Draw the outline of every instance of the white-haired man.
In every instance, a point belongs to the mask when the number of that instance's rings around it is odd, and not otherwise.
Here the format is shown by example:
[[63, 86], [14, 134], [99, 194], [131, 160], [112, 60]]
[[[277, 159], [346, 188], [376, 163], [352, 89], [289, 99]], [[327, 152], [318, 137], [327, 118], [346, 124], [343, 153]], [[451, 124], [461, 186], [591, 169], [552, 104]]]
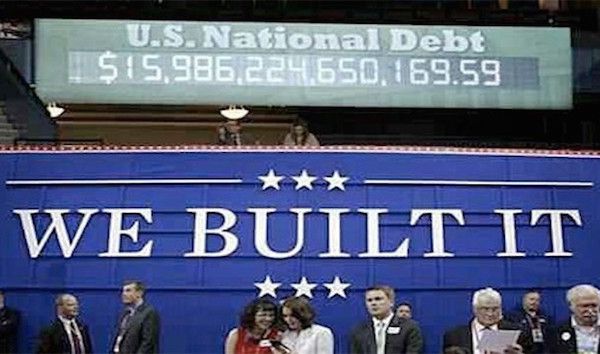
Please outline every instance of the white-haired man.
[[571, 318], [557, 327], [552, 333], [550, 349], [550, 353], [600, 353], [599, 345], [600, 337], [600, 325], [598, 316], [600, 305], [600, 290], [592, 285], [586, 284], [582, 284], [573, 287], [567, 291], [566, 297], [571, 313]]
[[[459, 326], [445, 332], [443, 339], [443, 347], [444, 351], [450, 348], [459, 348], [469, 353], [476, 354], [483, 354], [477, 347], [485, 330], [518, 330], [519, 326], [510, 322], [502, 320], [502, 299], [500, 293], [491, 288], [484, 288], [474, 292], [472, 302], [474, 318], [466, 325]], [[519, 338], [517, 344], [506, 348], [505, 353], [523, 353], [523, 345], [527, 343], [526, 336], [522, 334]]]

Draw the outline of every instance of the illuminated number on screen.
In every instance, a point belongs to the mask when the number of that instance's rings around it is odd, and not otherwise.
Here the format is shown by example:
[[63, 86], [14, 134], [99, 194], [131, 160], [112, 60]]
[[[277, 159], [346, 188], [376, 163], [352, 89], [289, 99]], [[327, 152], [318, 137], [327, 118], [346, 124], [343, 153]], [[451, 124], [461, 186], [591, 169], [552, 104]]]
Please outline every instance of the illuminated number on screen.
[[335, 82], [335, 70], [330, 67], [324, 67], [325, 63], [330, 64], [333, 62], [333, 58], [328, 57], [324, 58], [317, 58], [317, 79], [318, 83], [322, 83], [331, 84]]
[[435, 74], [441, 75], [443, 79], [434, 79], [432, 83], [435, 85], [446, 85], [450, 83], [450, 65], [449, 60], [445, 59], [431, 59], [431, 71]]
[[[300, 85], [306, 85], [308, 80], [307, 75], [307, 63], [305, 58], [303, 57], [298, 58], [299, 63], [296, 66], [294, 63], [294, 57], [292, 56], [293, 57], [288, 57], [287, 64], [288, 69], [289, 73], [299, 73], [301, 78]], [[292, 82], [296, 82], [298, 81], [294, 81]]]
[[150, 54], [142, 56], [142, 66], [144, 69], [152, 71], [154, 73], [151, 75], [146, 75], [143, 80], [152, 81], [160, 81], [162, 78], [162, 71], [159, 65], [155, 63], [151, 63], [151, 59], [153, 61], [159, 59], [159, 55], [153, 55]]
[[[366, 84], [374, 84], [378, 83], [378, 61], [374, 58], [362, 58], [360, 61], [360, 79], [361, 83]], [[371, 76], [369, 78], [369, 71]]]
[[198, 55], [194, 57], [194, 80], [202, 82], [213, 81], [213, 56]]
[[476, 60], [466, 59], [460, 61], [460, 70], [462, 74], [468, 77], [470, 77], [470, 79], [465, 80], [461, 83], [466, 86], [474, 86], [479, 84], [479, 76], [476, 70], [471, 69], [467, 68], [467, 65], [474, 65], [476, 64]]
[[232, 61], [232, 57], [228, 56], [216, 56], [216, 62], [215, 77], [217, 81], [228, 82], [233, 82], [235, 79], [235, 74], [234, 70], [231, 65]]
[[[245, 75], [245, 81], [250, 83], [257, 82], [261, 81], [259, 74], [263, 69], [263, 58], [255, 56], [249, 56], [247, 59], [249, 63], [248, 67], [246, 68]], [[254, 74], [258, 74], [257, 76], [253, 76]]]
[[397, 83], [401, 83], [401, 60], [399, 59], [395, 61], [395, 80]]
[[500, 61], [496, 60], [483, 60], [481, 63], [481, 70], [484, 74], [489, 75], [493, 77], [492, 81], [484, 81], [482, 85], [489, 86], [499, 86], [501, 81], [500, 78]]
[[412, 59], [409, 64], [410, 70], [410, 80], [411, 84], [424, 85], [428, 84], [429, 76], [427, 70], [422, 68], [417, 68], [417, 64], [425, 64], [427, 60], [423, 59]]
[[187, 55], [174, 55], [172, 58], [172, 66], [176, 72], [182, 72], [182, 76], [176, 75], [173, 80], [177, 82], [187, 81], [191, 80], [191, 57]]
[[354, 58], [341, 58], [338, 64], [340, 75], [340, 79], [341, 83], [346, 84], [353, 84], [357, 83], [357, 78], [358, 76], [355, 68], [352, 67], [352, 64], [354, 64], [355, 60]]
[[279, 83], [284, 83], [283, 74], [285, 63], [283, 57], [278, 57], [272, 56], [268, 58], [272, 63], [267, 70], [266, 77], [268, 82]]
[[126, 62], [127, 70], [127, 76], [129, 79], [133, 79], [133, 58], [130, 54], [127, 58]]

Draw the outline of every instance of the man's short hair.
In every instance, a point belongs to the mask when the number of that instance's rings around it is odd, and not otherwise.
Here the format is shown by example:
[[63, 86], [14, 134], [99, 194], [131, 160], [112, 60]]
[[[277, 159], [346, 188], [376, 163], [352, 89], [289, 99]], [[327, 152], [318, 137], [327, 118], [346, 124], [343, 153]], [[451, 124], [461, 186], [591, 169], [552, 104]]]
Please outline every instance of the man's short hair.
[[485, 299], [490, 299], [495, 301], [499, 303], [500, 307], [502, 303], [502, 298], [499, 292], [490, 287], [486, 288], [480, 289], [474, 292], [473, 294], [472, 301], [472, 305], [474, 308], [479, 306], [480, 303]]
[[384, 292], [385, 294], [390, 300], [392, 304], [395, 302], [395, 292], [393, 288], [387, 285], [376, 285], [371, 287], [367, 288], [366, 292], [379, 290], [380, 291]]
[[123, 286], [125, 286], [133, 284], [136, 291], [138, 291], [144, 294], [146, 290], [146, 287], [144, 283], [140, 281], [136, 280], [127, 280], [123, 282]]
[[403, 306], [407, 307], [412, 310], [412, 305], [410, 303], [406, 302], [402, 302], [398, 304], [397, 308], [401, 308], [399, 307]]
[[528, 289], [523, 293], [523, 297], [524, 297], [529, 294], [534, 293], [541, 295], [541, 291], [539, 289], [531, 288], [529, 289]]
[[579, 284], [569, 289], [566, 294], [566, 300], [570, 306], [574, 305], [574, 301], [578, 298], [585, 296], [592, 295], [598, 297], [600, 300], [600, 290], [592, 285], [590, 284]]
[[77, 298], [73, 295], [69, 293], [61, 293], [55, 297], [55, 307], [57, 307], [62, 306], [66, 298], [70, 297], [75, 299]]

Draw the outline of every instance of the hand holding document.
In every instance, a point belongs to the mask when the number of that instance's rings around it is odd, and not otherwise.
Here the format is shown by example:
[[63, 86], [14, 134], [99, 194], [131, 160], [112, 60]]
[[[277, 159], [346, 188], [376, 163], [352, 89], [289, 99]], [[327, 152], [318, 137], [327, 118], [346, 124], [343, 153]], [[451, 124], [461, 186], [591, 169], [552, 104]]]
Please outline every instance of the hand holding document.
[[521, 331], [519, 330], [491, 330], [487, 331], [484, 331], [480, 340], [478, 344], [478, 348], [480, 352], [489, 352], [504, 353], [507, 348], [515, 346]]

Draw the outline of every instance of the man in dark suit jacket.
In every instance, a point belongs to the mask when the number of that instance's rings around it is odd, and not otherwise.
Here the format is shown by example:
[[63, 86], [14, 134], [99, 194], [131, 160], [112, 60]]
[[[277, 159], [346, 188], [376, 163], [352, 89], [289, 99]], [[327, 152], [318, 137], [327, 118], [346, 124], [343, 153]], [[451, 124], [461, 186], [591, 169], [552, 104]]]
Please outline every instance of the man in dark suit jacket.
[[158, 314], [152, 306], [144, 302], [143, 296], [145, 292], [145, 288], [144, 284], [138, 281], [129, 281], [124, 283], [122, 291], [122, 300], [126, 307], [125, 311], [121, 314], [117, 327], [116, 335], [112, 343], [112, 352], [122, 354], [147, 354], [159, 352], [159, 318]]
[[[501, 296], [498, 292], [491, 288], [486, 288], [474, 292], [472, 304], [473, 304], [474, 319], [467, 325], [458, 326], [444, 333], [443, 346], [444, 351], [450, 348], [459, 348], [468, 353], [477, 354], [482, 354], [478, 349], [478, 342], [481, 338], [485, 330], [519, 330], [519, 325], [506, 321], [502, 320]], [[522, 333], [517, 341], [518, 345], [510, 346], [506, 349], [505, 353], [517, 353], [530, 352], [527, 346], [528, 340], [526, 334]]]
[[12, 309], [5, 306], [5, 298], [4, 293], [0, 290], [0, 354], [9, 354], [16, 353], [16, 342], [18, 330], [19, 319], [20, 317], [18, 311]]
[[365, 296], [365, 301], [367, 309], [371, 317], [369, 320], [357, 326], [351, 333], [350, 351], [353, 354], [389, 354], [412, 353], [423, 353], [423, 338], [418, 324], [414, 321], [410, 319], [401, 319], [394, 316], [393, 310], [395, 294], [393, 289], [388, 286], [376, 286], [367, 289]]
[[91, 341], [88, 328], [82, 321], [77, 318], [79, 312], [79, 308], [77, 298], [70, 294], [62, 294], [57, 297], [55, 302], [57, 315], [57, 319], [50, 325], [42, 330], [39, 337], [39, 341], [36, 353], [41, 354], [89, 354], [93, 353]]
[[520, 325], [521, 330], [525, 332], [531, 341], [533, 341], [527, 345], [532, 348], [531, 352], [538, 354], [545, 353], [549, 334], [549, 330], [552, 325], [552, 319], [543, 312], [541, 308], [541, 295], [539, 291], [535, 290], [529, 290], [522, 296], [522, 306], [515, 311], [506, 316], [507, 320], [516, 324]]
[[[588, 284], [583, 284], [572, 287], [567, 293], [567, 299], [572, 314], [571, 319], [562, 323], [558, 326], [550, 331], [549, 350], [550, 353], [600, 353], [600, 346], [596, 337], [600, 331], [599, 315], [600, 305], [600, 290], [593, 286]], [[578, 332], [581, 339], [588, 337], [591, 340], [586, 340], [578, 341]]]

